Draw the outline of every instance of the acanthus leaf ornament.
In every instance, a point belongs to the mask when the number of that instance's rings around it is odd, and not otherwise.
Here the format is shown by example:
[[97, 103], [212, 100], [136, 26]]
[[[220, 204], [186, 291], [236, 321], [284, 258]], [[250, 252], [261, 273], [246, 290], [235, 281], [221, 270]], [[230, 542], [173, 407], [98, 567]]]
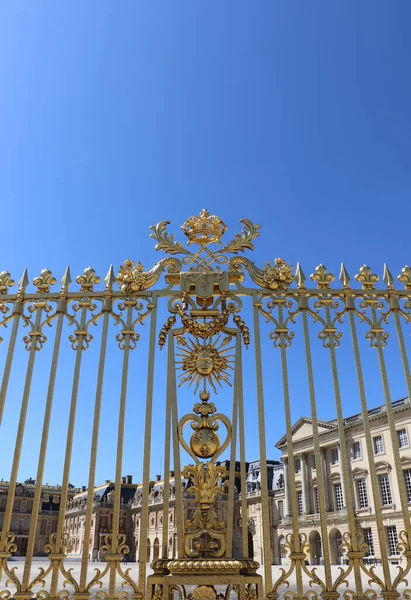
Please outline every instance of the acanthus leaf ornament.
[[163, 271], [168, 266], [168, 273], [179, 273], [181, 269], [181, 263], [178, 259], [169, 257], [161, 260], [150, 270], [146, 271], [140, 262], [135, 263], [131, 260], [127, 260], [120, 267], [116, 279], [117, 283], [120, 285], [120, 289], [123, 294], [128, 294], [149, 289], [156, 284]]
[[263, 270], [259, 269], [252, 261], [244, 257], [236, 257], [229, 260], [229, 267], [235, 272], [241, 271], [241, 264], [246, 268], [253, 282], [262, 288], [268, 289], [274, 291], [286, 291], [295, 279], [292, 273], [292, 268], [283, 258], [275, 258], [273, 266], [268, 261]]

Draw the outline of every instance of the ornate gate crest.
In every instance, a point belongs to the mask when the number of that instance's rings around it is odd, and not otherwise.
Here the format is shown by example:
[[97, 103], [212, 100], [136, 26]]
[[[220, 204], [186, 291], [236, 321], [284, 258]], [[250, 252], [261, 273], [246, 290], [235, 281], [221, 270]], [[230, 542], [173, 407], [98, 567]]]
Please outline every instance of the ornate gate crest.
[[[380, 288], [378, 275], [366, 264], [360, 268], [353, 285], [343, 264], [338, 282], [323, 264], [312, 273], [310, 287], [299, 263], [295, 270], [281, 257], [260, 268], [247, 257], [261, 228], [243, 218], [243, 230], [226, 241], [228, 227], [220, 218], [204, 210], [181, 225], [186, 244], [167, 231], [168, 220], [150, 228], [162, 257], [149, 271], [139, 261], [126, 260], [117, 272], [110, 266], [103, 283], [91, 266], [75, 279], [76, 291], [67, 267], [58, 292], [52, 291], [57, 280], [47, 268], [30, 282], [26, 269], [16, 285], [8, 271], [0, 273], [0, 329], [5, 339], [0, 349], [4, 370], [0, 388], [0, 419], [5, 409], [20, 410], [9, 480], [0, 482], [0, 599], [101, 600], [236, 600], [270, 599], [303, 600], [333, 599], [360, 600], [411, 598], [406, 578], [411, 569], [411, 526], [409, 504], [411, 497], [411, 459], [397, 428], [397, 415], [409, 409], [411, 378], [404, 327], [411, 322], [411, 268], [405, 265], [398, 279], [405, 289], [396, 289], [391, 271], [385, 265]], [[129, 368], [135, 348], [144, 344], [139, 332], [145, 323], [149, 324], [142, 484], [136, 485], [121, 478], [127, 410]], [[100, 421], [110, 324], [117, 325], [115, 339], [121, 359], [117, 413], [115, 477], [107, 482], [105, 500], [95, 478], [101, 432]], [[98, 353], [87, 487], [75, 491], [70, 482], [80, 378], [85, 350]], [[47, 486], [44, 481], [58, 364], [63, 351], [74, 359], [60, 486]], [[47, 393], [39, 409], [44, 411], [36, 478], [21, 485], [18, 480], [22, 443], [30, 433], [26, 426], [35, 364], [49, 359], [41, 352], [50, 337], [53, 341]], [[392, 462], [374, 460], [372, 426], [379, 411], [369, 409], [363, 372], [364, 348], [358, 341], [357, 324], [361, 326], [380, 375], [385, 404], [380, 410], [387, 422], [386, 445], [392, 455]], [[301, 380], [306, 374], [310, 416], [301, 421], [312, 425], [312, 472], [309, 476], [305, 451], [298, 455], [291, 417], [290, 356], [298, 362]], [[338, 350], [349, 338], [353, 353], [353, 376], [359, 401], [358, 413], [351, 420], [344, 418]], [[266, 454], [267, 406], [271, 420], [284, 418], [282, 479], [273, 488]], [[315, 371], [319, 354], [312, 360], [313, 337], [325, 360], [318, 378], [329, 374], [333, 392], [327, 402], [335, 407], [335, 419], [328, 423], [319, 421]], [[386, 355], [393, 343], [397, 345], [408, 399], [393, 403]], [[153, 403], [156, 353], [163, 348], [167, 353], [166, 396], [153, 424]], [[152, 431], [164, 414], [164, 480], [152, 481]], [[247, 410], [255, 415], [258, 426], [250, 433], [258, 438], [258, 476], [253, 480], [245, 449]], [[27, 356], [20, 406], [9, 395], [9, 381], [16, 352]], [[351, 469], [351, 428], [363, 427], [364, 467]], [[330, 430], [338, 433], [338, 474], [334, 464], [329, 478], [323, 446]], [[262, 351], [266, 352], [268, 369], [275, 362], [280, 375], [264, 399]], [[247, 403], [243, 397], [243, 347], [251, 350], [244, 357], [255, 372], [255, 382], [247, 382]], [[178, 391], [185, 386], [195, 394], [193, 411], [183, 415]], [[366, 519], [353, 485], [361, 475], [362, 497], [368, 502]], [[373, 530], [381, 569], [371, 565], [372, 534]], [[167, 307], [167, 320], [157, 328], [158, 306]], [[394, 479], [398, 495], [396, 506], [387, 490]], [[97, 527], [100, 506], [110, 525]], [[329, 524], [338, 523], [341, 531], [331, 539]], [[276, 499], [278, 489], [284, 495], [282, 516]], [[37, 567], [37, 553], [46, 553], [46, 564]], [[24, 563], [11, 562], [17, 552], [25, 554]], [[337, 492], [332, 508], [329, 479]], [[315, 524], [314, 538], [306, 533], [311, 521]], [[93, 337], [96, 327], [102, 327], [97, 344]], [[261, 328], [271, 347], [261, 344]], [[124, 490], [136, 489], [125, 503]], [[302, 341], [296, 352], [294, 341], [300, 333]], [[345, 563], [333, 570], [333, 558]], [[72, 327], [66, 341], [64, 323]], [[252, 547], [258, 533], [259, 548]], [[181, 464], [187, 454], [191, 464]], [[124, 567], [126, 556], [133, 567]]]

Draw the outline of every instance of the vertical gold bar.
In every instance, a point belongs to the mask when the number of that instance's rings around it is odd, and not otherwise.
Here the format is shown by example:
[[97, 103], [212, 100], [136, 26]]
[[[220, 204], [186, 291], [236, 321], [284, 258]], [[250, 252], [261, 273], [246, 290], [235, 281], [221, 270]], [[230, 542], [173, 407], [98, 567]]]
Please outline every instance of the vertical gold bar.
[[246, 469], [245, 446], [245, 434], [244, 413], [243, 390], [242, 367], [242, 347], [240, 342], [238, 350], [239, 369], [238, 380], [238, 407], [239, 429], [240, 462], [241, 497], [242, 546], [244, 558], [250, 558], [248, 554], [248, 514], [246, 488]]
[[110, 298], [106, 298], [103, 302], [103, 308], [104, 314], [103, 319], [102, 332], [96, 390], [94, 412], [90, 458], [85, 523], [84, 530], [83, 547], [79, 585], [80, 592], [85, 592], [87, 581], [87, 569], [89, 560], [90, 540], [91, 524], [93, 509], [95, 479], [98, 445], [102, 397], [105, 366], [109, 317], [112, 306], [112, 302]]
[[0, 390], [0, 424], [1, 424], [7, 392], [14, 352], [22, 308], [22, 302], [16, 301], [14, 312], [14, 316], [12, 329], [9, 342], [5, 366], [3, 374], [2, 384]]
[[64, 311], [66, 302], [58, 315], [50, 372], [45, 412], [38, 463], [36, 478], [36, 483], [31, 516], [29, 536], [28, 541], [22, 583], [22, 590], [27, 592], [30, 581], [30, 575], [34, 549], [41, 497], [45, 461], [47, 449], [53, 400], [61, 340]]
[[[127, 392], [130, 346], [130, 333], [125, 333], [125, 337], [121, 384], [120, 401], [118, 423], [117, 442], [114, 499], [112, 523], [111, 536], [111, 545], [110, 552], [112, 556], [119, 554], [119, 525], [121, 505], [121, 477], [123, 457], [124, 437]], [[115, 598], [116, 576], [116, 563], [113, 559], [110, 566], [109, 587], [109, 598]], [[127, 306], [127, 332], [132, 331], [132, 313], [135, 302], [131, 300], [124, 302]]]
[[232, 437], [230, 451], [229, 493], [228, 494], [227, 519], [227, 549], [226, 554], [227, 558], [231, 558], [233, 553], [233, 531], [234, 509], [234, 491], [236, 467], [236, 453], [238, 421], [238, 389], [240, 370], [241, 366], [239, 360], [239, 354], [238, 349], [241, 344], [241, 340], [239, 335], [237, 332], [236, 337], [235, 364], [234, 383], [232, 422]]
[[[393, 453], [395, 469], [399, 487], [401, 507], [403, 515], [404, 524], [409, 540], [411, 540], [411, 526], [405, 482], [401, 465], [397, 433], [396, 434], [395, 417], [392, 408], [392, 402], [385, 361], [381, 342], [381, 338], [377, 335], [377, 350], [380, 370], [386, 406], [388, 422]], [[377, 323], [377, 319], [375, 306], [371, 305], [371, 311], [373, 323]]]
[[379, 542], [385, 583], [389, 590], [391, 587], [391, 576], [384, 530], [380, 497], [380, 493], [375, 466], [374, 455], [368, 412], [365, 389], [361, 359], [360, 354], [354, 313], [350, 310], [349, 317], [354, 355], [362, 414], [368, 459], [368, 464], [372, 489]]
[[138, 588], [145, 598], [146, 573], [146, 560], [142, 561], [146, 551], [145, 543], [147, 536], [149, 516], [149, 494], [150, 472], [151, 448], [152, 422], [153, 391], [154, 379], [154, 367], [156, 344], [156, 328], [157, 306], [157, 295], [154, 291], [153, 298], [154, 308], [151, 315], [149, 345], [147, 384], [145, 425], [145, 430], [144, 447], [142, 504], [141, 511], [141, 520], [140, 533], [142, 542], [140, 542], [140, 555], [139, 574]]
[[[165, 427], [164, 474], [163, 503], [163, 520], [162, 543], [162, 558], [168, 558], [168, 546], [169, 524], [169, 502], [170, 480], [170, 454], [171, 432], [171, 399], [168, 387], [167, 389], [166, 396]], [[168, 338], [172, 338], [171, 334]]]
[[[286, 352], [286, 347], [283, 338], [284, 334], [280, 334], [280, 345], [282, 372], [284, 406], [286, 430], [287, 449], [289, 469], [289, 481], [291, 500], [293, 540], [294, 551], [297, 555], [301, 553], [301, 548], [299, 526], [299, 516], [296, 487], [294, 457], [292, 435], [292, 426], [290, 404], [288, 374], [288, 370]], [[296, 575], [297, 598], [301, 598], [304, 596], [302, 575], [301, 560], [296, 559], [295, 563]], [[278, 314], [280, 326], [283, 327], [283, 308], [280, 303], [278, 306]]]
[[251, 558], [248, 554], [248, 521], [247, 498], [247, 475], [246, 471], [245, 450], [244, 410], [243, 383], [243, 369], [242, 348], [240, 343], [238, 350], [239, 371], [238, 372], [238, 416], [240, 435], [240, 469], [241, 491], [241, 534], [243, 549], [243, 554], [244, 558]]
[[[0, 550], [4, 551], [7, 541], [7, 534], [10, 530], [11, 520], [13, 511], [15, 492], [24, 434], [33, 373], [37, 348], [37, 338], [35, 337], [31, 341], [32, 344], [30, 349], [22, 402], [14, 452], [6, 506], [0, 543]], [[36, 316], [34, 328], [34, 333], [39, 331], [43, 307], [41, 304], [36, 309]]]
[[175, 474], [175, 504], [177, 535], [177, 544], [178, 558], [184, 558], [184, 543], [183, 514], [184, 508], [183, 503], [181, 465], [180, 456], [180, 446], [178, 436], [178, 418], [177, 395], [175, 367], [174, 340], [171, 335], [168, 344], [168, 364], [167, 389], [171, 399], [172, 424], [173, 438], [173, 459]]
[[[72, 387], [65, 453], [60, 501], [60, 507], [55, 538], [54, 554], [64, 554], [63, 547], [63, 533], [68, 495], [68, 491], [73, 443], [76, 412], [83, 348], [83, 343], [84, 333], [79, 333], [78, 336]], [[54, 565], [50, 588], [50, 594], [51, 598], [56, 598], [59, 578], [59, 565], [58, 561], [54, 561]], [[84, 332], [86, 327], [86, 319], [88, 303], [83, 303], [81, 311], [81, 318], [80, 323], [81, 331]]]
[[263, 531], [264, 576], [266, 594], [270, 591], [272, 587], [271, 556], [270, 530], [269, 521], [268, 485], [267, 476], [266, 441], [264, 398], [262, 370], [261, 344], [258, 305], [256, 292], [253, 292], [253, 315], [254, 331], [255, 353], [256, 368], [257, 388], [257, 399], [259, 431], [260, 466], [261, 480], [261, 502], [263, 518], [267, 520], [264, 524]]
[[[356, 551], [358, 546], [356, 534], [356, 526], [352, 492], [350, 481], [349, 467], [346, 441], [344, 420], [342, 410], [342, 406], [340, 388], [335, 348], [332, 342], [330, 342], [329, 349], [330, 358], [335, 400], [337, 415], [337, 420], [339, 435], [341, 455], [342, 471], [342, 479], [344, 479], [345, 485], [343, 485], [347, 507], [347, 513], [349, 530], [351, 537], [351, 543], [354, 551]], [[360, 599], [363, 595], [363, 590], [360, 567], [356, 559], [353, 566], [356, 592]], [[325, 310], [327, 327], [332, 328], [329, 304], [325, 304]]]
[[[327, 511], [325, 496], [324, 476], [319, 435], [315, 388], [312, 361], [310, 337], [306, 310], [302, 310], [302, 315], [304, 338], [310, 403], [313, 433], [314, 451], [316, 463], [318, 494], [319, 501], [320, 521], [321, 533], [324, 563], [325, 582], [327, 591], [332, 591], [332, 575], [330, 561], [329, 543], [327, 525]], [[305, 307], [305, 298], [301, 298], [303, 307]]]

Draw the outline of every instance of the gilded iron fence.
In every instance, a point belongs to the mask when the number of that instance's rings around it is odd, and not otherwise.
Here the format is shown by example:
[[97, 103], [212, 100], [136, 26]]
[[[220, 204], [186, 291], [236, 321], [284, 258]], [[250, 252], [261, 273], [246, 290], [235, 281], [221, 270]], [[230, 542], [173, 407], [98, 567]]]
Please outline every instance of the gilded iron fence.
[[[111, 266], [99, 290], [100, 279], [91, 267], [76, 279], [78, 291], [71, 291], [70, 269], [65, 271], [58, 294], [51, 290], [57, 281], [47, 269], [32, 281], [35, 291], [31, 292], [26, 270], [17, 285], [17, 294], [9, 293], [15, 284], [8, 272], [0, 273], [0, 309], [2, 318], [4, 369], [0, 392], [0, 420], [7, 401], [10, 375], [22, 326], [27, 330], [22, 340], [27, 354], [24, 388], [2, 521], [0, 544], [1, 598], [130, 598], [210, 600], [236, 598], [377, 598], [411, 597], [406, 579], [411, 567], [409, 488], [404, 471], [411, 459], [401, 454], [386, 359], [388, 350], [397, 343], [404, 374], [404, 387], [410, 399], [410, 371], [403, 328], [411, 319], [411, 268], [405, 266], [398, 278], [405, 289], [394, 288], [394, 279], [386, 265], [383, 276], [384, 288], [377, 287], [379, 277], [366, 265], [359, 270], [354, 287], [344, 266], [340, 267], [340, 287], [333, 287], [335, 278], [322, 264], [315, 269], [310, 288], [299, 264], [295, 271], [281, 258], [261, 269], [243, 255], [259, 234], [259, 227], [243, 219], [244, 230], [221, 248], [221, 241], [227, 229], [222, 220], [202, 210], [199, 217], [192, 217], [181, 227], [188, 239], [188, 248], [167, 232], [167, 221], [151, 228], [157, 250], [167, 254], [148, 272], [138, 262], [126, 261], [116, 273]], [[117, 327], [116, 340], [122, 359], [115, 475], [110, 507], [112, 519], [99, 550], [105, 561], [97, 567], [91, 563], [95, 479], [108, 339], [113, 322]], [[44, 490], [44, 474], [58, 365], [64, 346], [63, 329], [66, 324], [73, 328], [68, 340], [75, 356], [57, 522], [44, 549], [50, 563], [36, 572], [34, 554]], [[305, 532], [299, 502], [289, 369], [289, 352], [299, 335], [302, 342], [297, 355], [306, 372], [318, 496], [318, 517], [323, 565], [319, 570], [309, 564], [313, 550]], [[12, 565], [17, 533], [12, 526], [22, 446], [36, 363], [51, 331], [54, 335], [32, 508], [22, 573]], [[84, 514], [81, 560], [74, 575], [70, 560], [72, 537], [67, 521], [73, 504], [70, 476], [82, 360], [93, 339], [93, 327], [101, 328], [87, 490], [81, 501]], [[148, 324], [144, 451], [142, 458], [142, 483], [131, 506], [138, 507], [138, 530], [128, 531], [121, 493], [130, 354], [139, 345], [141, 325]], [[339, 352], [344, 342], [353, 354], [372, 502], [372, 513], [378, 537], [381, 566], [378, 570], [365, 559], [371, 550], [361, 530], [342, 400], [341, 379], [347, 368], [339, 366]], [[387, 530], [392, 522], [384, 512], [379, 463], [375, 459], [372, 419], [363, 373], [364, 345], [357, 331], [359, 324], [375, 357], [382, 386], [393, 464], [387, 467], [399, 492], [402, 526], [394, 543], [399, 565], [392, 569], [392, 544], [387, 543]], [[267, 361], [279, 360], [281, 376], [276, 382], [276, 395], [282, 390], [285, 436], [283, 446], [286, 498], [285, 515], [275, 521], [275, 495], [268, 485], [266, 398], [263, 383], [262, 335], [275, 347]], [[340, 453], [340, 515], [346, 515], [345, 529], [336, 551], [330, 548], [329, 526], [331, 515], [317, 398], [318, 382], [328, 367], [331, 375]], [[154, 379], [156, 352], [167, 347], [166, 397], [164, 404], [164, 470], [161, 537], [149, 572], [146, 560], [153, 489], [151, 478]], [[253, 362], [259, 450], [262, 566], [249, 555], [246, 438], [254, 433], [246, 429], [243, 383], [244, 361], [243, 346], [248, 349], [247, 363]], [[191, 413], [181, 414], [179, 387], [191, 387], [199, 397]], [[226, 398], [230, 385], [233, 393], [229, 414], [219, 413], [211, 399], [221, 387]], [[279, 530], [285, 531], [280, 551], [286, 555], [286, 568], [272, 569]], [[313, 333], [323, 348], [321, 373], [317, 373], [313, 358]], [[130, 539], [136, 539], [137, 565], [134, 571], [123, 564], [130, 551]], [[332, 551], [346, 560], [337, 570], [332, 566]], [[167, 313], [165, 322], [158, 322], [158, 310], [162, 304]], [[189, 439], [183, 436], [188, 423], [194, 431]], [[181, 464], [190, 455], [193, 464]], [[345, 327], [352, 337], [341, 335]], [[228, 455], [226, 466], [220, 460]]]

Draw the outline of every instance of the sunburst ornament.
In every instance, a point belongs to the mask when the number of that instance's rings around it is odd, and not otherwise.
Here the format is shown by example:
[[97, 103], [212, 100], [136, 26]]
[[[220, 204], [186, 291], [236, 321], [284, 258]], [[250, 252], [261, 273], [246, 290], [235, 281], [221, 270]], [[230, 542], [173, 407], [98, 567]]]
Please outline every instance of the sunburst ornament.
[[176, 355], [182, 360], [176, 360], [177, 368], [181, 370], [179, 387], [188, 382], [189, 386], [195, 385], [194, 393], [196, 393], [201, 383], [208, 383], [215, 393], [217, 393], [216, 386], [222, 387], [222, 381], [231, 387], [229, 371], [234, 369], [232, 365], [234, 362], [234, 355], [229, 353], [233, 348], [233, 346], [225, 348], [231, 342], [231, 336], [226, 336], [222, 339], [219, 335], [213, 342], [205, 343], [197, 337], [178, 337], [178, 343], [180, 346], [181, 353]]

